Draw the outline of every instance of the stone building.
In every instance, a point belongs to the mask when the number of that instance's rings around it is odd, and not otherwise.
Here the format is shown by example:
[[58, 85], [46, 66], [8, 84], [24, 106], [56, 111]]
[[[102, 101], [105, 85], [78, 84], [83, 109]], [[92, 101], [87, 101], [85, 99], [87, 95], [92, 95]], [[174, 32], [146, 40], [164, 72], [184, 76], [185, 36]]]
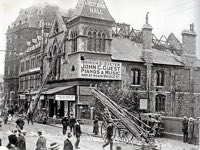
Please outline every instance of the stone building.
[[[26, 9], [22, 9], [19, 14], [19, 15], [15, 21], [13, 22], [11, 26], [9, 26], [6, 35], [7, 40], [6, 49], [7, 51], [5, 55], [4, 83], [5, 89], [5, 95], [6, 93], [5, 100], [11, 99], [10, 98], [10, 94], [12, 90], [13, 96], [13, 103], [17, 103], [18, 97], [19, 99], [19, 94], [24, 93], [32, 89], [20, 90], [19, 89], [19, 73], [20, 67], [19, 69], [20, 64], [19, 63], [20, 57], [25, 51], [28, 47], [32, 46], [37, 43], [38, 40], [41, 36], [42, 25], [44, 25], [44, 34], [49, 32], [50, 29], [53, 23], [53, 21], [56, 15], [56, 11], [58, 10], [58, 7], [47, 4], [43, 4], [45, 5], [40, 5], [32, 6]], [[27, 67], [29, 66], [28, 63], [30, 63], [31, 62], [27, 61]], [[41, 79], [41, 74], [39, 78]]]
[[[115, 23], [115, 21], [109, 12], [103, 0], [78, 0], [77, 6], [66, 13], [62, 13], [58, 11], [51, 28], [44, 49], [42, 60], [42, 67], [41, 71], [43, 80], [47, 76], [53, 64], [56, 65], [51, 72], [51, 76], [43, 92], [39, 107], [46, 108], [50, 118], [54, 115], [62, 116], [66, 113], [75, 113], [79, 118], [81, 113], [83, 118], [89, 118], [86, 112], [92, 111], [92, 106], [95, 98], [89, 93], [89, 84], [96, 84], [109, 81], [115, 85], [119, 85], [124, 89], [131, 88], [139, 94], [139, 100], [144, 108], [154, 112], [163, 112], [167, 115], [172, 116], [195, 116], [200, 115], [199, 107], [200, 83], [200, 62], [196, 56], [196, 34], [192, 23], [189, 30], [183, 30], [182, 35], [182, 43], [172, 34], [167, 37], [158, 38], [152, 33], [153, 29], [148, 20], [148, 13], [146, 17], [146, 21], [141, 30], [135, 30], [129, 26], [131, 25]], [[34, 96], [38, 91], [30, 91], [30, 95]], [[31, 53], [27, 53], [27, 58], [31, 59]], [[54, 62], [54, 58], [58, 53], [58, 59]], [[32, 82], [29, 80], [29, 86]], [[20, 67], [22, 69], [22, 62]], [[30, 75], [34, 74], [30, 72]]]

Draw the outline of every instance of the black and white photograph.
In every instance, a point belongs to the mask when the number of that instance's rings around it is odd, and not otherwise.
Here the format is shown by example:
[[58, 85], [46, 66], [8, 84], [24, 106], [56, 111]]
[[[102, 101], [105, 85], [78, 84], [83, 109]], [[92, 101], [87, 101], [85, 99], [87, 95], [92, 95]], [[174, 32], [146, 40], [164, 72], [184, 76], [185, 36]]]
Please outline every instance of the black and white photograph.
[[194, 0], [0, 0], [0, 137], [0, 150], [133, 150], [200, 150], [200, 133], [200, 0]]

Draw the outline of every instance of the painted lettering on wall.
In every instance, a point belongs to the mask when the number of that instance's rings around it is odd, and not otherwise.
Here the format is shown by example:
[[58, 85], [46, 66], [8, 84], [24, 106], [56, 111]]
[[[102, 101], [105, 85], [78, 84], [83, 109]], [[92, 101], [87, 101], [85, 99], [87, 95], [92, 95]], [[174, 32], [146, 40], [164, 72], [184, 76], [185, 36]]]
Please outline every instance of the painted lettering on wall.
[[88, 2], [88, 4], [90, 7], [90, 13], [93, 13], [102, 15], [103, 13], [102, 9], [105, 9], [106, 8], [104, 3], [97, 2], [99, 3], [92, 2]]
[[88, 61], [84, 60], [86, 61], [81, 61], [81, 63], [79, 71], [79, 77], [82, 78], [99, 79], [106, 79], [117, 80], [121, 80], [121, 63], [112, 62], [94, 61]]

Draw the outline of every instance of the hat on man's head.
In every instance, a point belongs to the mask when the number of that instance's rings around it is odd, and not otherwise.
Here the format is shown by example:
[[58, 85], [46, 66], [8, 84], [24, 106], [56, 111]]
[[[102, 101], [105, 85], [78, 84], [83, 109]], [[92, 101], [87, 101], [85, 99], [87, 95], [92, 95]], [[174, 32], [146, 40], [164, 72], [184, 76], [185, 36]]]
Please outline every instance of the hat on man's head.
[[51, 143], [49, 149], [50, 150], [59, 150], [60, 146], [59, 147], [58, 143], [54, 142], [55, 143]]
[[42, 133], [42, 130], [40, 129], [36, 132], [41, 133]]
[[187, 119], [186, 115], [185, 117], [184, 115], [184, 119]]
[[193, 121], [194, 120], [191, 116], [189, 119], [189, 121]]

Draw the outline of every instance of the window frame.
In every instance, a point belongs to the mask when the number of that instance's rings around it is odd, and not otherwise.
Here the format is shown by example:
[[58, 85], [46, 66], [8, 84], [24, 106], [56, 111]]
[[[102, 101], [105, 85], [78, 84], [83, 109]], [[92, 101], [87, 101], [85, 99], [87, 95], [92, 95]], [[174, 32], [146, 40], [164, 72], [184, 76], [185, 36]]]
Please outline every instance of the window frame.
[[165, 106], [166, 100], [166, 96], [161, 94], [157, 94], [159, 95], [156, 95], [155, 100], [155, 111], [157, 112], [161, 112], [161, 111], [165, 112]]
[[[132, 78], [132, 83], [130, 84], [135, 85], [141, 85], [141, 69], [136, 68], [132, 68], [131, 70]], [[136, 75], [137, 72], [137, 77]]]
[[156, 72], [156, 86], [164, 86], [165, 82], [165, 72], [163, 70], [159, 70], [157, 71]]

